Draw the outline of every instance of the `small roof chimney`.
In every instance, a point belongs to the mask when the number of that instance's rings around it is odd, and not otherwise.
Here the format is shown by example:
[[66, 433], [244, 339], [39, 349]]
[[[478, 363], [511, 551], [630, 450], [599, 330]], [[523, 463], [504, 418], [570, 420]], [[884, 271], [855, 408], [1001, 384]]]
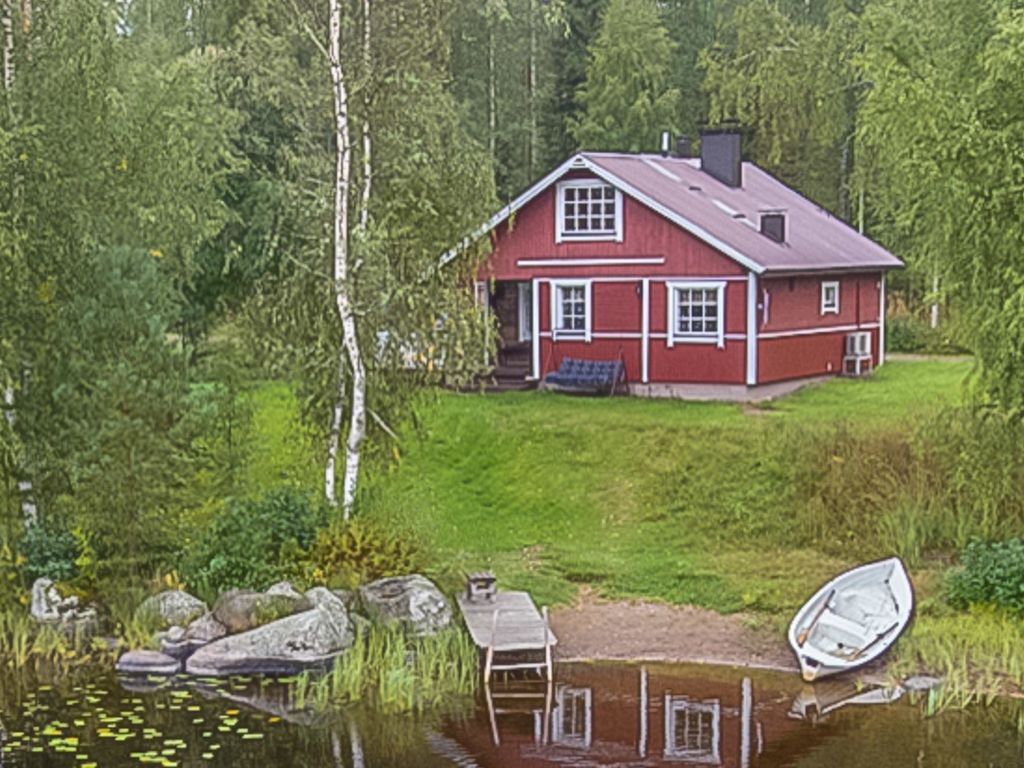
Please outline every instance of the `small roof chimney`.
[[760, 230], [763, 235], [776, 242], [781, 243], [785, 243], [786, 233], [786, 215], [785, 211], [777, 210], [771, 211], [762, 211], [760, 214]]
[[660, 152], [662, 157], [668, 157], [670, 152], [671, 138], [671, 132], [667, 130], [661, 132]]
[[692, 142], [689, 136], [682, 135], [676, 138], [676, 155], [680, 158], [688, 158], [692, 156]]
[[719, 181], [731, 187], [737, 188], [742, 186], [741, 135], [739, 129], [701, 130], [701, 169]]

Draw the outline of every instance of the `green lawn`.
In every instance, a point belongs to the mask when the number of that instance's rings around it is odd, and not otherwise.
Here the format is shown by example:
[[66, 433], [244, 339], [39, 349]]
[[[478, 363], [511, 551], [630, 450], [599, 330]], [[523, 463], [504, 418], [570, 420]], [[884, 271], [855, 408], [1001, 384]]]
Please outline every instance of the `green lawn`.
[[803, 431], [839, 422], [853, 429], [899, 425], [958, 400], [970, 363], [931, 361], [890, 363], [868, 380], [835, 380], [757, 410], [737, 405], [619, 398], [592, 399], [533, 392], [487, 395], [445, 393], [422, 409], [423, 429], [403, 441], [399, 466], [367, 473], [363, 508], [368, 515], [396, 522], [417, 533], [448, 572], [489, 567], [496, 571], [503, 586], [528, 588], [543, 602], [566, 602], [583, 584], [608, 597], [646, 597], [731, 611], [749, 608], [771, 614], [790, 611], [830, 573], [845, 565], [809, 546], [795, 547], [791, 462], [784, 446], [797, 444]]

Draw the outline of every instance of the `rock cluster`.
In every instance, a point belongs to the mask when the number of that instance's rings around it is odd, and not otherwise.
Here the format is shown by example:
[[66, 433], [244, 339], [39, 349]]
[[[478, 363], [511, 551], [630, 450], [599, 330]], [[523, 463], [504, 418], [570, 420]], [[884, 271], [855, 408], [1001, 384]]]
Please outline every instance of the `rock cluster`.
[[[289, 582], [281, 582], [262, 592], [235, 589], [221, 595], [210, 610], [197, 598], [180, 591], [171, 591], [149, 598], [140, 608], [144, 615], [158, 616], [170, 628], [159, 634], [160, 651], [131, 651], [120, 658], [116, 669], [125, 674], [171, 675], [183, 671], [196, 676], [215, 676], [261, 674], [291, 674], [310, 668], [325, 667], [352, 645], [357, 634], [374, 624], [398, 624], [418, 635], [432, 634], [452, 624], [452, 611], [446, 598], [432, 582], [419, 574], [378, 580], [352, 593], [317, 587], [300, 594]], [[360, 605], [368, 618], [358, 612]]]

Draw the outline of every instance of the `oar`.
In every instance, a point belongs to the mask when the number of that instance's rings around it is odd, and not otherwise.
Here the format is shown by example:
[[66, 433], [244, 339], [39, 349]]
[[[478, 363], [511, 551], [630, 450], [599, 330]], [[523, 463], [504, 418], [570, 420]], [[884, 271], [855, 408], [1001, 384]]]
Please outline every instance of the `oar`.
[[831, 600], [835, 594], [836, 590], [834, 588], [826, 597], [811, 623], [797, 635], [797, 644], [800, 648], [804, 645], [810, 634], [823, 614], [828, 608]]
[[898, 627], [899, 623], [898, 621], [882, 632], [877, 634], [874, 639], [857, 651], [850, 659], [852, 661], [856, 660], [866, 653], [869, 649], [875, 645], [884, 637]]

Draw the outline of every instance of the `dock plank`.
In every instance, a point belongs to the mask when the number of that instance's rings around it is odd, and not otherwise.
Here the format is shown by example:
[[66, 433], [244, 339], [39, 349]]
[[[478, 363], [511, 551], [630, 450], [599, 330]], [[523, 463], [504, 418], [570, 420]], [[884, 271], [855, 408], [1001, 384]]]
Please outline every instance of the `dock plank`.
[[[496, 594], [494, 600], [486, 602], [471, 602], [463, 595], [458, 596], [457, 601], [472, 639], [477, 647], [484, 649], [492, 647], [494, 651], [545, 650], [545, 627], [543, 618], [528, 593], [517, 591], [501, 591]], [[547, 645], [557, 645], [557, 638], [548, 628]], [[499, 611], [495, 638], [494, 612]]]

